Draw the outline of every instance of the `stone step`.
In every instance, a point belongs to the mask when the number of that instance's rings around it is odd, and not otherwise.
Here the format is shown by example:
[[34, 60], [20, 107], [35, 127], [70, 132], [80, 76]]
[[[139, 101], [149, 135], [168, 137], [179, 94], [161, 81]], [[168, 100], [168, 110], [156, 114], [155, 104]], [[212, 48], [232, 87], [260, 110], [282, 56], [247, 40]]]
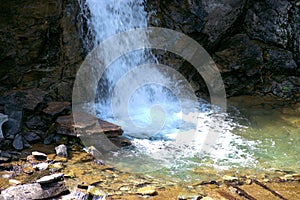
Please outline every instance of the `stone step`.
[[[76, 113], [72, 115], [61, 116], [57, 118], [56, 123], [56, 132], [63, 135], [79, 137], [88, 137], [97, 139], [98, 136], [103, 138], [102, 133], [113, 143], [118, 147], [130, 145], [130, 141], [126, 140], [122, 135], [123, 131], [120, 126], [97, 118], [95, 116], [85, 113]], [[75, 118], [76, 124], [74, 121]]]

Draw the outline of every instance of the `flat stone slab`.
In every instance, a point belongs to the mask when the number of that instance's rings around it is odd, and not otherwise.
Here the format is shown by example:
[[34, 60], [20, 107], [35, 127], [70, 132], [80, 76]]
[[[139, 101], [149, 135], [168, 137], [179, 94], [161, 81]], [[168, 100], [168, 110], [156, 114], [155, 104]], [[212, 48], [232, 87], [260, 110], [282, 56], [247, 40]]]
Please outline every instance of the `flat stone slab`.
[[45, 199], [49, 198], [54, 197], [64, 192], [69, 191], [63, 182], [58, 182], [56, 183], [52, 183], [43, 187], [38, 183], [21, 185], [13, 186], [6, 189], [1, 192], [0, 199], [11, 199], [15, 200], [34, 199]]
[[43, 110], [44, 113], [49, 115], [53, 116], [57, 115], [61, 113], [65, 110], [70, 109], [70, 102], [52, 102], [48, 103], [48, 106], [44, 109]]
[[62, 179], [64, 175], [63, 173], [56, 173], [58, 174], [54, 174], [46, 176], [45, 176], [35, 181], [38, 183], [43, 184], [45, 184], [55, 182], [56, 182]]
[[36, 151], [34, 151], [32, 152], [32, 156], [33, 156], [37, 158], [42, 158], [46, 159], [47, 157], [48, 156], [44, 153]]
[[[69, 115], [63, 116], [58, 117], [56, 122], [57, 126], [56, 130], [58, 134], [68, 135], [73, 136], [78, 136], [81, 134], [92, 134], [90, 135], [104, 133], [108, 138], [112, 138], [117, 137], [122, 135], [123, 131], [120, 126], [116, 125], [112, 123], [101, 120], [91, 115], [84, 113], [76, 113], [76, 117], [80, 117], [80, 122], [75, 125], [73, 115]], [[76, 131], [75, 133], [75, 129], [76, 127]]]

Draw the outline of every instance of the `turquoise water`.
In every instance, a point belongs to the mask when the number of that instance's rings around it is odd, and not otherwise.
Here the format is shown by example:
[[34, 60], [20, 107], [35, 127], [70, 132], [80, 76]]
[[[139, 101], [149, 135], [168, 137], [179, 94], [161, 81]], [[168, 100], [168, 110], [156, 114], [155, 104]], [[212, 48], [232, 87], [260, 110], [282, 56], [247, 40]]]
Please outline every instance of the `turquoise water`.
[[[121, 161], [117, 159], [111, 162], [113, 165], [121, 170], [146, 174], [157, 177], [168, 178], [176, 181], [191, 182], [205, 180], [214, 180], [219, 178], [226, 174], [237, 175], [256, 175], [268, 173], [275, 174], [279, 171], [283, 171], [289, 173], [300, 173], [300, 117], [300, 105], [283, 105], [284, 103], [273, 99], [253, 97], [240, 97], [238, 98], [229, 99], [228, 112], [225, 119], [226, 123], [225, 129], [219, 136], [219, 140], [214, 148], [208, 153], [199, 152], [198, 143], [193, 143], [190, 147], [172, 149], [172, 146], [168, 146], [168, 141], [137, 139], [132, 140], [134, 148], [131, 147], [123, 151], [123, 154], [119, 154], [123, 158]], [[124, 152], [129, 152], [128, 157], [124, 156]], [[119, 158], [117, 154], [111, 157]], [[164, 149], [159, 151], [156, 149]]]
[[[256, 167], [266, 169], [274, 169], [299, 172], [300, 170], [300, 109], [299, 104], [293, 105], [284, 105], [284, 102], [268, 99], [265, 100], [257, 98], [257, 99], [248, 97], [248, 101], [243, 101], [246, 103], [238, 103], [238, 100], [234, 103], [240, 113], [240, 114], [236, 116], [236, 120], [241, 124], [245, 125], [245, 128], [241, 129], [235, 131], [235, 134], [242, 136], [244, 138], [255, 142], [255, 147], [253, 151], [254, 156], [257, 161]], [[243, 98], [247, 100], [247, 97]]]
[[[133, 145], [107, 156], [107, 162], [123, 170], [160, 176], [174, 177], [181, 180], [200, 179], [202, 175], [213, 176], [219, 176], [224, 172], [239, 173], [258, 172], [282, 170], [296, 172], [300, 172], [300, 109], [300, 105], [290, 105], [285, 102], [279, 101], [272, 98], [248, 97], [241, 97], [229, 99], [228, 113], [219, 115], [210, 112], [210, 105], [203, 103], [199, 106], [193, 97], [183, 103], [175, 98], [188, 90], [180, 85], [181, 81], [185, 87], [187, 83], [175, 77], [174, 80], [154, 67], [150, 68], [137, 75], [133, 68], [143, 63], [156, 62], [156, 58], [148, 52], [135, 52], [131, 55], [123, 56], [113, 62], [105, 72], [99, 83], [97, 101], [98, 117], [122, 126]], [[113, 35], [135, 28], [147, 27], [150, 14], [145, 11], [143, 0], [109, 1], [86, 0], [87, 4], [90, 10], [91, 18], [88, 22], [89, 26], [95, 33], [95, 45]], [[214, 145], [209, 152], [203, 150], [203, 145], [210, 140], [214, 141]], [[210, 130], [218, 131], [218, 139], [210, 138]], [[154, 78], [150, 87], [147, 81], [140, 82], [150, 76]], [[119, 44], [110, 48], [118, 50]], [[129, 88], [132, 88], [132, 93], [128, 93]], [[172, 143], [174, 139], [178, 141], [176, 144]], [[174, 84], [176, 89], [170, 89]], [[181, 121], [186, 121], [182, 126]], [[175, 136], [181, 134], [181, 138]], [[184, 141], [181, 145], [179, 140]]]

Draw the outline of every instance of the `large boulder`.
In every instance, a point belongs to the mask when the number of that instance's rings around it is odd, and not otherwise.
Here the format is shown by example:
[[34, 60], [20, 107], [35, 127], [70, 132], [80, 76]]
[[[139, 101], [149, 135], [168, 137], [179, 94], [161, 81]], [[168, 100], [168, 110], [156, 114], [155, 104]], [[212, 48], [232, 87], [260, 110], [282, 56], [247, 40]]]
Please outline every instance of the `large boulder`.
[[184, 0], [174, 1], [170, 0], [164, 1], [155, 0], [157, 1], [148, 1], [147, 4], [149, 10], [155, 10], [156, 14], [151, 23], [157, 26], [162, 26], [185, 33], [191, 36], [207, 48], [211, 49], [215, 47], [226, 34], [231, 31], [232, 27], [242, 16], [246, 1], [244, 0]]
[[267, 44], [273, 45], [281, 48], [288, 49], [292, 52], [297, 63], [300, 64], [300, 1], [274, 0], [267, 0], [263, 1], [249, 1], [249, 8], [246, 15], [245, 20], [245, 27], [248, 34], [251, 38], [261, 41]]
[[56, 183], [51, 183], [43, 186], [38, 183], [28, 184], [13, 186], [10, 187], [6, 189], [1, 192], [0, 199], [11, 199], [15, 200], [34, 199], [46, 199], [57, 196], [58, 195], [68, 191], [67, 187], [65, 186], [64, 182], [54, 182]]

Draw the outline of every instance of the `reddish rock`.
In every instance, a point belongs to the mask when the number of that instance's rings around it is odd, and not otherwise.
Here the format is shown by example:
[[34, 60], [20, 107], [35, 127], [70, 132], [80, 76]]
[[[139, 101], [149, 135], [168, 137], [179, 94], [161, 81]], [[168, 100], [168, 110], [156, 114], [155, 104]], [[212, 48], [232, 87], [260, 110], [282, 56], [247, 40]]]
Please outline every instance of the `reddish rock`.
[[48, 103], [48, 106], [44, 109], [43, 110], [44, 113], [49, 115], [54, 116], [62, 113], [63, 111], [71, 109], [70, 108], [70, 102], [52, 102]]
[[56, 123], [56, 132], [59, 134], [74, 136], [77, 136], [75, 132], [74, 126], [74, 122], [73, 117], [72, 115], [68, 115], [66, 116], [61, 116], [57, 118]]
[[87, 135], [93, 137], [98, 137], [96, 136], [104, 133], [107, 138], [111, 140], [114, 144], [120, 147], [121, 146], [125, 146], [130, 144], [130, 142], [125, 139], [122, 135], [123, 131], [120, 126], [116, 125], [112, 123], [101, 120], [93, 116], [86, 113], [76, 113], [75, 119], [80, 119], [80, 121], [77, 120], [76, 124], [75, 125], [73, 115], [61, 116], [57, 118], [56, 125], [56, 131], [59, 135], [60, 134], [79, 137], [80, 136]]

